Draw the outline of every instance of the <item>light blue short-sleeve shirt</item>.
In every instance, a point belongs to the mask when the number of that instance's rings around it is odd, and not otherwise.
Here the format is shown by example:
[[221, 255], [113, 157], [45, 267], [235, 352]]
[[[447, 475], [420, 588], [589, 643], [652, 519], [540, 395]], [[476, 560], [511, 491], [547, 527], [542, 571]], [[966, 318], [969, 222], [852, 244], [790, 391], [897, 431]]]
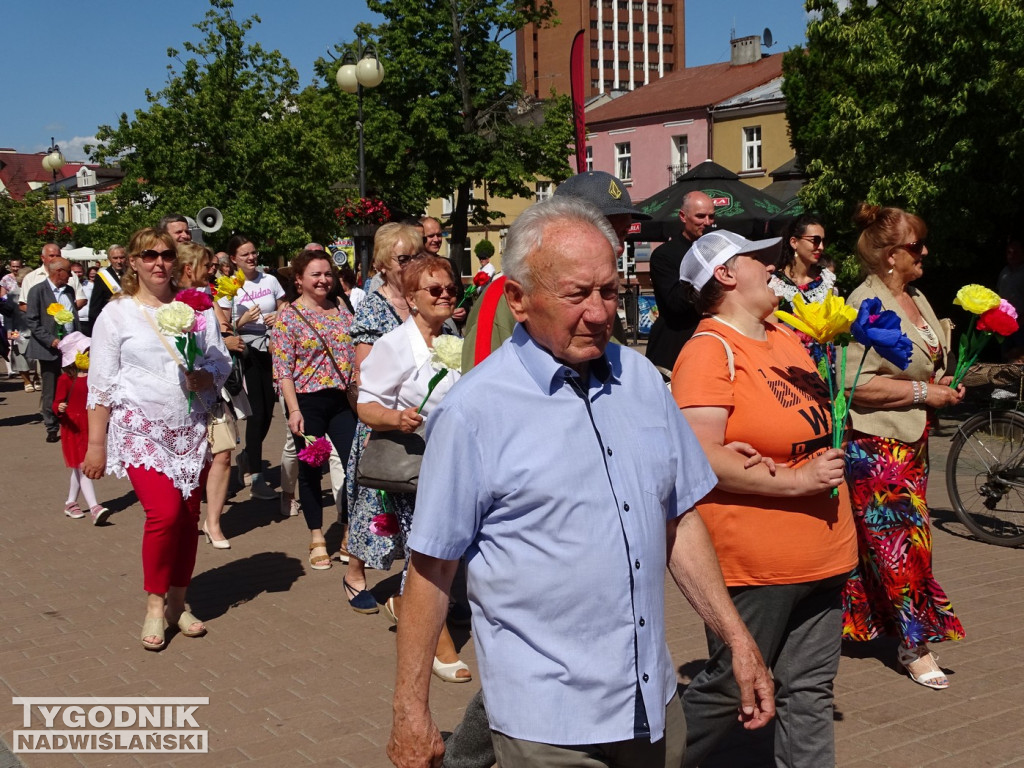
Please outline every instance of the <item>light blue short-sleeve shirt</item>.
[[663, 736], [665, 706], [676, 691], [676, 676], [665, 641], [664, 590], [667, 521], [685, 513], [717, 483], [701, 449], [655, 368], [636, 352], [612, 344], [592, 366], [588, 383], [534, 342], [520, 325], [511, 338], [456, 385], [427, 421], [427, 446], [421, 471], [409, 548], [432, 557], [453, 560], [466, 554], [469, 597], [490, 727], [511, 737], [553, 744], [590, 744], [634, 739], [639, 690], [652, 742]]

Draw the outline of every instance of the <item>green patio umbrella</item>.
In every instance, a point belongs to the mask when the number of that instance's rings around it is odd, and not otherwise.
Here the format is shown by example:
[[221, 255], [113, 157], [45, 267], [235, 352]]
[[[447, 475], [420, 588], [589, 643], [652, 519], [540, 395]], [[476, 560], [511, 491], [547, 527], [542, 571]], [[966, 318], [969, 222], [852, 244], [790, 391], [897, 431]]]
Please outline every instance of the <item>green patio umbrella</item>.
[[767, 221], [782, 209], [781, 201], [743, 182], [738, 175], [709, 160], [701, 163], [678, 179], [674, 184], [638, 203], [638, 209], [652, 216], [652, 221], [634, 223], [627, 238], [633, 241], [664, 241], [680, 232], [678, 214], [683, 198], [688, 192], [696, 190], [705, 192], [715, 203], [717, 228], [732, 231], [749, 238], [755, 239], [768, 236], [765, 231]]

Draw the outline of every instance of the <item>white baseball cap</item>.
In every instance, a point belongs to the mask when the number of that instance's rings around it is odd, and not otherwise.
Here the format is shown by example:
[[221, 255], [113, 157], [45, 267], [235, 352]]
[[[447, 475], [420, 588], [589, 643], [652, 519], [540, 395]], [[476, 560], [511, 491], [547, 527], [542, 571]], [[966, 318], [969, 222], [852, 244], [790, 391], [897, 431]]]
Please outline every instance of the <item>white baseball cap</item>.
[[691, 284], [697, 291], [701, 290], [712, 277], [716, 267], [723, 264], [733, 257], [742, 254], [748, 255], [771, 250], [781, 243], [782, 237], [777, 237], [754, 241], [749, 240], [735, 233], [725, 230], [716, 230], [698, 238], [686, 253], [680, 266], [680, 280]]

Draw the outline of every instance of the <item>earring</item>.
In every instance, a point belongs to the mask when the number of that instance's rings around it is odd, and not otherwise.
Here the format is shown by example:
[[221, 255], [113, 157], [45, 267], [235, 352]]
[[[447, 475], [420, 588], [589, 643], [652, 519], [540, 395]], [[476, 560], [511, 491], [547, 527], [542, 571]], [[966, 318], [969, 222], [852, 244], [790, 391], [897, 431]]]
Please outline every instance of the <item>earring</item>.
[[891, 267], [888, 271], [887, 273], [888, 275], [892, 275], [894, 271], [894, 267]]

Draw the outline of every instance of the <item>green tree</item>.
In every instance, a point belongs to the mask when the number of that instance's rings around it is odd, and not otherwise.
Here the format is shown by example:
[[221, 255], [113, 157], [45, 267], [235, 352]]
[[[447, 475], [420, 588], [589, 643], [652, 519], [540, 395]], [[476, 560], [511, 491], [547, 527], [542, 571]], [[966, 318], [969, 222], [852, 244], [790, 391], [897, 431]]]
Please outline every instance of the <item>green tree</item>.
[[46, 242], [42, 233], [52, 216], [52, 208], [48, 207], [45, 189], [27, 193], [21, 201], [15, 200], [6, 193], [0, 193], [0, 260], [6, 261], [16, 257], [22, 258], [27, 265], [36, 266], [40, 263], [41, 246]]
[[202, 40], [182, 44], [188, 59], [169, 48], [168, 81], [157, 94], [147, 90], [148, 109], [136, 111], [133, 118], [124, 113], [116, 126], [101, 126], [96, 134], [100, 145], [90, 149], [95, 162], [117, 162], [126, 173], [122, 185], [100, 205], [105, 212], [87, 236], [94, 243], [125, 239], [138, 226], [153, 225], [160, 216], [172, 212], [193, 216], [200, 207], [214, 205], [224, 213], [225, 228], [210, 240], [221, 243], [231, 231], [243, 232], [259, 243], [262, 251], [281, 255], [295, 251], [312, 238], [322, 239], [334, 234], [332, 184], [353, 166], [352, 154], [342, 145], [329, 145], [326, 127], [333, 119], [330, 106], [316, 89], [298, 92], [298, 74], [280, 53], [247, 41], [246, 35], [260, 18], [255, 15], [239, 23], [232, 15], [232, 0], [210, 0], [211, 8], [197, 25]]
[[[452, 253], [462, 260], [472, 204], [474, 222], [482, 223], [501, 215], [471, 198], [473, 189], [486, 183], [490, 194], [501, 196], [531, 195], [529, 184], [540, 174], [559, 181], [570, 175], [567, 147], [571, 139], [571, 109], [565, 96], [542, 105], [524, 101], [521, 86], [511, 78], [512, 55], [501, 43], [529, 22], [552, 23], [555, 15], [550, 0], [368, 0], [368, 7], [386, 19], [380, 26], [359, 25], [356, 36], [375, 45], [387, 72], [378, 88], [364, 90], [368, 187], [409, 211], [420, 211], [428, 199], [456, 194], [450, 223]], [[319, 62], [324, 74], [331, 77], [337, 66]]]
[[800, 195], [806, 205], [824, 215], [830, 234], [845, 239], [845, 250], [853, 253], [852, 213], [857, 200], [897, 205], [919, 213], [929, 225], [934, 264], [977, 266], [979, 257], [1001, 262], [1000, 240], [1021, 223], [1024, 161], [1024, 4], [1002, 0], [847, 0], [807, 0], [806, 7], [815, 14], [808, 26], [806, 51], [793, 49], [784, 59], [785, 91], [792, 142], [811, 178]]

